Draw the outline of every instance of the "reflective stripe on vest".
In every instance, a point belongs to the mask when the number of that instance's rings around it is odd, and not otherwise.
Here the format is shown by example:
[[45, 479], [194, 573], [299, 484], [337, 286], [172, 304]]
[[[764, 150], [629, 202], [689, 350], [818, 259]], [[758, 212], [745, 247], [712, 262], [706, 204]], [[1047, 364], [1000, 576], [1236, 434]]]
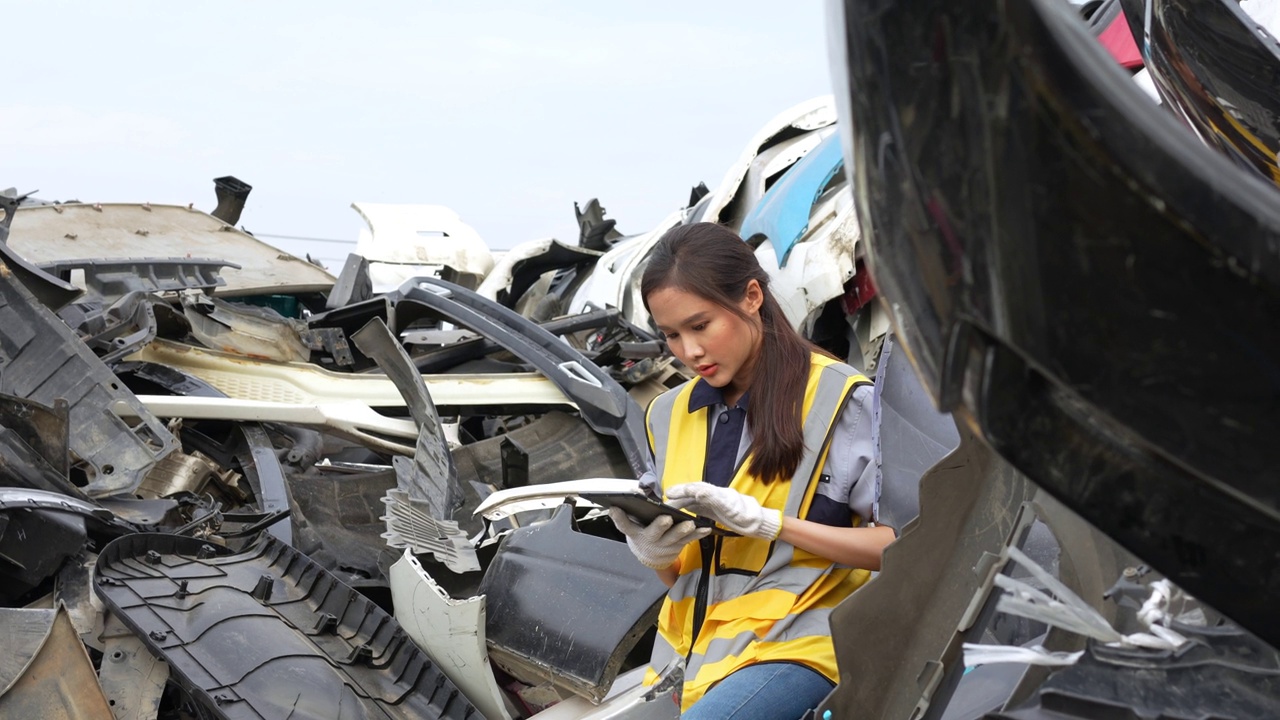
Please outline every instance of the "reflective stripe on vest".
[[[830, 609], [869, 578], [869, 572], [842, 567], [780, 541], [716, 537], [708, 582], [706, 615], [695, 644], [692, 623], [703, 564], [700, 543], [689, 543], [680, 556], [681, 570], [662, 607], [649, 678], [676, 656], [686, 657], [684, 704], [685, 710], [713, 684], [738, 668], [762, 661], [791, 661], [806, 664], [836, 682], [838, 678], [829, 627]], [[756, 498], [763, 506], [782, 509], [787, 516], [802, 517], [808, 511], [833, 427], [854, 387], [871, 382], [850, 367], [814, 353], [802, 408], [805, 453], [791, 479], [765, 484], [747, 473], [748, 458], [740, 464], [729, 486]], [[689, 398], [696, 380], [665, 393], [651, 403], [646, 420], [664, 493], [678, 483], [702, 480], [709, 433], [708, 408], [689, 413]]]

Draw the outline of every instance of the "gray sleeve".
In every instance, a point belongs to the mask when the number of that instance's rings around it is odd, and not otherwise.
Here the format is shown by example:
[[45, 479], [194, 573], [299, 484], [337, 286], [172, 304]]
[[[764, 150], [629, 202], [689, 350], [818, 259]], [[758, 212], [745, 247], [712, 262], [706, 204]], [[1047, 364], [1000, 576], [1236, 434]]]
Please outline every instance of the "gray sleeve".
[[867, 385], [855, 388], [839, 419], [833, 433], [823, 473], [830, 480], [820, 484], [817, 492], [832, 501], [846, 505], [866, 522], [877, 521], [881, 485], [879, 467], [875, 460], [874, 415], [872, 408], [873, 386]]

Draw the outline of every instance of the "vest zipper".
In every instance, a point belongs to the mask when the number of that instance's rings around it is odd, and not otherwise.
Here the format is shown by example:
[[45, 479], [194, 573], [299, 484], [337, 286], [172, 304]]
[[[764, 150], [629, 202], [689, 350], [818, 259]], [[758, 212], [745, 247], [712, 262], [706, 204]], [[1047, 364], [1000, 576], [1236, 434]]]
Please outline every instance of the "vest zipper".
[[693, 620], [693, 629], [689, 651], [686, 656], [686, 668], [690, 660], [705, 617], [708, 601], [710, 575], [713, 556], [718, 538], [709, 537], [699, 540], [702, 563], [702, 570], [696, 592]]
[[[686, 669], [693, 654], [693, 650], [705, 619], [708, 601], [710, 577], [714, 556], [715, 547], [717, 540], [715, 535], [699, 540], [702, 567], [696, 592], [693, 619], [693, 629], [689, 649], [686, 658]], [[706, 483], [706, 459], [709, 454], [714, 426], [714, 416], [708, 411], [707, 415], [706, 438], [703, 456], [702, 481]]]

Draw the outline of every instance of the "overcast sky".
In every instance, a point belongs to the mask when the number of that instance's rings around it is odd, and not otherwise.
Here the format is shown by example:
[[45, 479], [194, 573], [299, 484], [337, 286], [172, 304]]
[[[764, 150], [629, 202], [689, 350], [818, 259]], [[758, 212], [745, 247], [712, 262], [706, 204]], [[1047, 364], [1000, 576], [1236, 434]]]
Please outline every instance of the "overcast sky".
[[[240, 223], [254, 233], [354, 240], [363, 223], [350, 205], [353, 201], [442, 204], [455, 209], [494, 249], [549, 236], [575, 241], [573, 202], [598, 197], [624, 233], [642, 232], [683, 203], [699, 180], [714, 187], [760, 125], [793, 104], [831, 92], [821, 2], [782, 3], [747, 0], [712, 2], [514, 2], [70, 3], [40, 1], [9, 5], [5, 11], [6, 91], [0, 97], [0, 184], [50, 200], [113, 201], [215, 205], [211, 178], [232, 174], [255, 187]], [[308, 248], [327, 258], [344, 258], [347, 246], [313, 244]], [[295, 252], [304, 245], [272, 240]]]

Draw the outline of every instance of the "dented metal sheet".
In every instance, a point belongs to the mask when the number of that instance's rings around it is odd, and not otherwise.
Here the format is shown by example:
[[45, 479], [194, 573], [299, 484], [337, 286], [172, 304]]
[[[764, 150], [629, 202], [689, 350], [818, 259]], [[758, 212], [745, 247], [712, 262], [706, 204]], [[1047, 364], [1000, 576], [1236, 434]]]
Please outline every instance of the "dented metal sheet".
[[98, 258], [109, 260], [140, 258], [231, 258], [242, 267], [228, 267], [221, 273], [226, 283], [214, 292], [221, 296], [249, 295], [261, 292], [288, 293], [325, 291], [332, 286], [335, 278], [323, 269], [269, 245], [201, 211], [183, 206], [119, 203], [82, 204], [66, 203], [57, 205], [25, 206], [16, 211], [8, 243], [34, 264], [63, 261], [69, 258]]
[[[68, 443], [87, 479], [84, 490], [90, 497], [132, 492], [155, 463], [179, 446], [175, 438], [53, 312], [36, 302], [33, 296], [14, 278], [7, 265], [0, 264], [0, 392], [29, 399], [50, 406], [60, 399], [67, 401], [72, 431]], [[140, 422], [131, 427], [114, 414], [112, 407], [125, 405]]]

